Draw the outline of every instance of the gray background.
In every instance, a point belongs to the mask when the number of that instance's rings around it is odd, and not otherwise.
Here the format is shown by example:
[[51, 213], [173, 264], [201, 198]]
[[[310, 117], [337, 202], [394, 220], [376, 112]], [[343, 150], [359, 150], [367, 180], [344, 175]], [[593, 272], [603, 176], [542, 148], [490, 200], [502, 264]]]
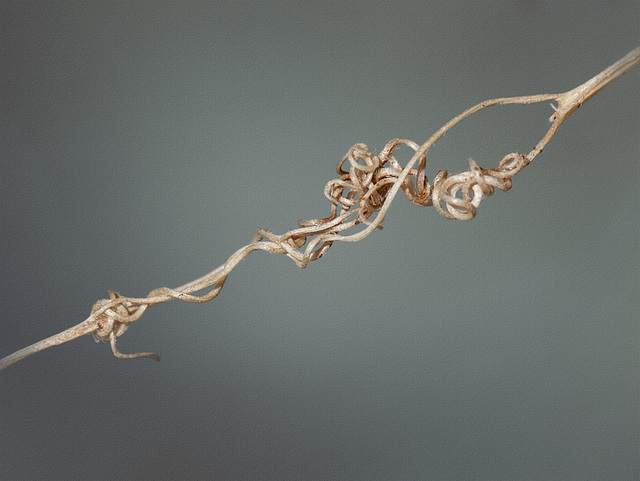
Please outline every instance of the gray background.
[[[122, 361], [88, 337], [45, 351], [0, 373], [0, 467], [2, 479], [328, 479], [628, 480], [639, 478], [639, 200], [639, 68], [606, 89], [574, 114], [535, 162], [515, 177], [513, 189], [484, 200], [473, 222], [446, 221], [432, 208], [421, 208], [398, 196], [381, 230], [360, 243], [335, 245], [324, 258], [302, 270], [285, 257], [256, 252], [233, 272], [219, 298], [202, 306], [175, 301], [152, 309], [119, 341], [122, 352], [153, 350], [163, 359]], [[566, 91], [587, 80], [639, 44], [637, 1], [559, 2], [33, 2], [4, 0], [0, 7], [0, 270], [0, 354], [5, 355], [86, 319], [93, 303], [112, 289], [136, 297], [160, 286], [178, 286], [215, 268], [262, 227], [284, 233], [300, 219], [326, 216], [330, 207], [321, 192], [350, 145], [362, 141], [379, 151], [392, 137], [406, 137], [420, 143], [458, 112], [487, 98]], [[479, 114], [448, 134], [430, 154], [428, 174], [465, 169], [469, 157], [489, 168], [510, 151], [528, 151], [548, 127], [548, 102], [539, 105], [495, 108]]]

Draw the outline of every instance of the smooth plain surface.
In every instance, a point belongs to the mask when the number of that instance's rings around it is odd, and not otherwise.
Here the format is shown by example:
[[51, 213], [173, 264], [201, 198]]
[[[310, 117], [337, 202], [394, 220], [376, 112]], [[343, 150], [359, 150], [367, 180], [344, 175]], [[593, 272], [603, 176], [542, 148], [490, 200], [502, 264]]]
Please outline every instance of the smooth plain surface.
[[[229, 278], [219, 298], [203, 306], [174, 301], [148, 311], [118, 343], [123, 352], [154, 350], [163, 360], [116, 360], [106, 344], [96, 345], [89, 336], [39, 354], [0, 373], [0, 467], [3, 479], [423, 480], [632, 480], [640, 477], [639, 293], [640, 69], [611, 85], [574, 114], [535, 162], [515, 177], [513, 190], [483, 200], [475, 221], [449, 221], [398, 196], [381, 230], [358, 244], [334, 245], [326, 256], [303, 271], [285, 257], [255, 252]], [[379, 151], [394, 136], [421, 142], [460, 111], [488, 98], [569, 91], [638, 46], [638, 2], [481, 2], [53, 2], [3, 1], [0, 6], [0, 355], [7, 354], [82, 321], [108, 289], [137, 297], [161, 286], [178, 286], [216, 267], [262, 227], [283, 233], [302, 219], [327, 216], [330, 207], [321, 192], [343, 154], [357, 141]], [[461, 171], [471, 156], [483, 167], [493, 167], [509, 151], [528, 151], [545, 132], [552, 109], [547, 105], [499, 107], [477, 114], [444, 137], [428, 156], [430, 179], [441, 169]]]

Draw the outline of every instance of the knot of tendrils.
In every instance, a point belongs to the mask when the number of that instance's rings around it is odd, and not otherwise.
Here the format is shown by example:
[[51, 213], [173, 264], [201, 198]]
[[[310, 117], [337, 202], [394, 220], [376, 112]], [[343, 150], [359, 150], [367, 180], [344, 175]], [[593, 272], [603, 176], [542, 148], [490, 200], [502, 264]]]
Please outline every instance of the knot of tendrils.
[[109, 291], [110, 299], [103, 299], [96, 302], [93, 307], [91, 313], [95, 320], [96, 328], [92, 333], [93, 337], [97, 342], [102, 341], [110, 341], [114, 355], [121, 358], [131, 358], [143, 356], [153, 358], [159, 361], [159, 357], [152, 353], [147, 352], [130, 354], [124, 354], [118, 351], [116, 347], [116, 338], [122, 335], [127, 329], [129, 324], [139, 319], [142, 315], [148, 306], [146, 304], [136, 305], [120, 296], [117, 292]]
[[[376, 155], [368, 150], [367, 145], [360, 143], [354, 145], [338, 165], [336, 169], [341, 178], [327, 182], [325, 189], [325, 195], [334, 205], [347, 209], [357, 205], [359, 221], [365, 221], [375, 212], [380, 210], [384, 204], [389, 191], [403, 173], [403, 168], [393, 154], [394, 149], [401, 145], [405, 145], [415, 151], [419, 149], [418, 145], [410, 140], [400, 139], [394, 139], [387, 144], [380, 154]], [[410, 200], [418, 205], [431, 205], [429, 198], [431, 190], [425, 174], [426, 162], [426, 156], [422, 155], [417, 169], [411, 169], [400, 186]], [[343, 168], [348, 161], [349, 167], [348, 171]]]

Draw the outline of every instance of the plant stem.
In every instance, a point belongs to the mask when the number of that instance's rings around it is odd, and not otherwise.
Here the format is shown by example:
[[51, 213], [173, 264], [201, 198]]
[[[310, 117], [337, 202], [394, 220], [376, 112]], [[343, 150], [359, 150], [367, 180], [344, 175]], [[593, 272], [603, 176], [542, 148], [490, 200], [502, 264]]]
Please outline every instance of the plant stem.
[[[327, 218], [303, 222], [299, 227], [281, 235], [260, 229], [249, 244], [236, 251], [224, 264], [202, 277], [175, 289], [165, 288], [156, 289], [144, 298], [127, 298], [110, 291], [110, 298], [96, 302], [89, 317], [78, 325], [15, 352], [0, 360], [0, 370], [47, 348], [68, 342], [89, 333], [102, 340], [110, 342], [114, 355], [121, 358], [144, 357], [159, 358], [151, 353], [121, 354], [116, 347], [116, 338], [125, 332], [129, 324], [139, 319], [148, 307], [176, 298], [191, 302], [207, 302], [217, 297], [231, 271], [253, 251], [258, 250], [287, 255], [303, 268], [311, 261], [321, 258], [335, 241], [358, 242], [380, 226], [389, 207], [400, 188], [415, 204], [432, 205], [446, 218], [468, 220], [475, 216], [477, 207], [484, 195], [492, 195], [495, 187], [507, 191], [511, 185], [511, 177], [531, 162], [543, 149], [570, 115], [606, 86], [640, 64], [640, 46], [585, 83], [565, 93], [502, 98], [488, 100], [468, 109], [448, 122], [420, 146], [408, 140], [394, 138], [376, 157], [362, 144], [355, 144], [337, 168], [341, 179], [328, 182], [324, 193], [333, 203], [331, 215]], [[435, 178], [431, 188], [425, 176], [426, 153], [446, 132], [468, 116], [482, 109], [496, 105], [535, 103], [554, 99], [559, 104], [550, 120], [553, 124], [528, 155], [513, 153], [503, 157], [498, 168], [483, 169], [470, 159], [470, 170], [452, 175], [441, 171]], [[393, 156], [393, 150], [402, 143], [416, 151], [403, 169]], [[360, 224], [367, 226], [355, 234], [345, 235], [340, 233]], [[348, 159], [351, 168], [349, 172], [342, 169]], [[205, 289], [212, 289], [200, 296], [194, 294]], [[368, 220], [375, 211], [374, 220]]]

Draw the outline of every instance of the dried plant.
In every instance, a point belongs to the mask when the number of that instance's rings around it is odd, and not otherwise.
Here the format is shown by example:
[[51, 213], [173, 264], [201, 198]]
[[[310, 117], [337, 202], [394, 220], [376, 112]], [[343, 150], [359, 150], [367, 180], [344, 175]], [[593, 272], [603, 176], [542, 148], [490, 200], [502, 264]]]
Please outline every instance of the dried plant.
[[[475, 216], [477, 207], [483, 198], [492, 194], [496, 188], [505, 191], [511, 188], [511, 178], [531, 162], [543, 149], [570, 115], [607, 85], [640, 64], [640, 46], [584, 84], [562, 94], [548, 94], [487, 100], [465, 111], [447, 123], [422, 145], [403, 139], [392, 139], [379, 154], [372, 153], [365, 144], [355, 144], [337, 166], [338, 178], [327, 183], [324, 192], [332, 204], [329, 217], [301, 222], [299, 227], [280, 235], [264, 229], [258, 230], [249, 244], [234, 252], [223, 265], [202, 277], [177, 288], [158, 288], [143, 298], [124, 297], [115, 292], [109, 292], [109, 299], [100, 300], [94, 304], [90, 316], [83, 322], [62, 332], [20, 350], [0, 360], [0, 370], [39, 351], [64, 343], [90, 333], [98, 340], [109, 341], [114, 355], [120, 358], [149, 357], [159, 359], [155, 354], [147, 352], [124, 354], [116, 348], [116, 341], [127, 329], [130, 324], [139, 319], [149, 307], [174, 299], [192, 302], [207, 302], [217, 297], [231, 271], [252, 252], [258, 250], [287, 255], [301, 268], [323, 256], [335, 242], [357, 242], [381, 226], [389, 206], [400, 189], [415, 204], [426, 206], [432, 205], [447, 219], [469, 220]], [[529, 154], [509, 153], [493, 168], [482, 168], [469, 158], [469, 170], [452, 175], [441, 170], [430, 185], [425, 172], [427, 152], [448, 130], [468, 116], [484, 108], [496, 105], [533, 103], [552, 100], [557, 103], [550, 119], [551, 127]], [[396, 159], [395, 150], [404, 144], [415, 152], [404, 168]], [[206, 289], [211, 289], [203, 294], [196, 294]]]

